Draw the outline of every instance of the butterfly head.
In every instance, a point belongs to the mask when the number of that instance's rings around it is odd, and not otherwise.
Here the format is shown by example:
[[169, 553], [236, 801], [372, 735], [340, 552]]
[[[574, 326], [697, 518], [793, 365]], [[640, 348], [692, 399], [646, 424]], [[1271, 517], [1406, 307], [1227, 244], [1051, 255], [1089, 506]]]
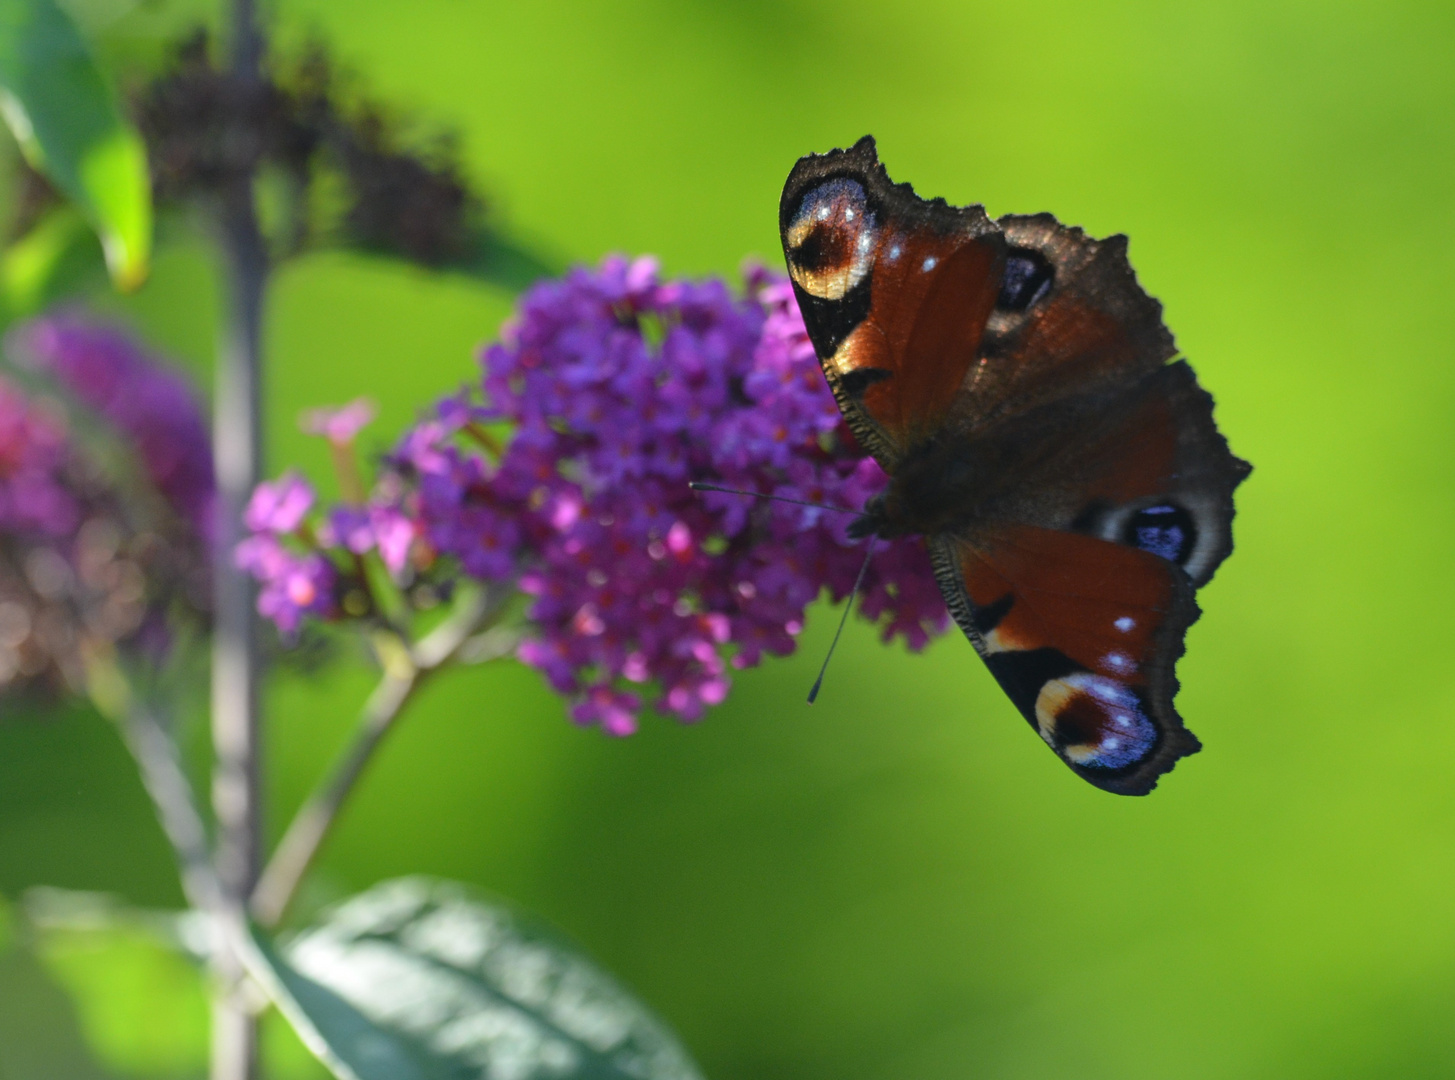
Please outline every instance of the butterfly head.
[[872, 536], [881, 536], [894, 535], [890, 525], [885, 494], [880, 493], [867, 500], [862, 513], [851, 522], [847, 530], [848, 537], [854, 541]]

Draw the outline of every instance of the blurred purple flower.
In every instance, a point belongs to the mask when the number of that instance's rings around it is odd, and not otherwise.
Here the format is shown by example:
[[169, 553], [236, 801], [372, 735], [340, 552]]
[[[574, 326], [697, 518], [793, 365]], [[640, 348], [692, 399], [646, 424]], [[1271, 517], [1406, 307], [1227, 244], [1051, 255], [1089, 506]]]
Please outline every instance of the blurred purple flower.
[[112, 487], [112, 478], [72, 440], [60, 415], [0, 379], [0, 692], [23, 690], [85, 692], [86, 658], [122, 645], [141, 653], [165, 651], [170, 639], [167, 613], [186, 607], [194, 617], [205, 609], [207, 566], [196, 543], [175, 544], [125, 493]]
[[15, 330], [12, 339], [21, 360], [58, 382], [71, 396], [115, 427], [134, 446], [149, 478], [175, 511], [203, 540], [213, 537], [214, 478], [209, 433], [192, 387], [176, 372], [168, 369], [122, 330], [93, 322], [71, 311], [37, 318]]
[[316, 498], [310, 483], [298, 473], [291, 471], [276, 481], [260, 483], [251, 497], [244, 513], [244, 524], [250, 531], [282, 535], [291, 533], [299, 528]]
[[237, 566], [251, 573], [261, 586], [257, 603], [259, 613], [273, 621], [286, 636], [296, 636], [305, 615], [324, 617], [333, 614], [337, 575], [332, 563], [319, 552], [298, 553], [291, 550], [274, 534], [263, 532], [247, 538], [238, 545], [236, 556]]
[[322, 436], [337, 445], [346, 445], [352, 442], [360, 430], [374, 419], [376, 412], [374, 404], [367, 399], [361, 398], [343, 406], [309, 410], [303, 415], [301, 426], [307, 433]]
[[398, 509], [385, 506], [361, 506], [345, 505], [332, 509], [319, 531], [319, 541], [323, 548], [343, 548], [358, 556], [377, 550], [387, 569], [397, 575], [403, 571], [417, 532], [416, 524]]
[[72, 452], [62, 421], [45, 413], [8, 382], [0, 381], [0, 533], [36, 539], [57, 539], [73, 534], [84, 512], [70, 476]]

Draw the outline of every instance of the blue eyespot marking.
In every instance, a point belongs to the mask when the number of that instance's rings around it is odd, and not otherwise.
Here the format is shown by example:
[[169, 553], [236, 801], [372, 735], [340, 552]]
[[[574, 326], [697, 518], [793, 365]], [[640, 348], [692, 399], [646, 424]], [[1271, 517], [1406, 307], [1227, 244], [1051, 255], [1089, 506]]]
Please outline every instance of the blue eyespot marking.
[[998, 309], [1021, 312], [1026, 310], [1044, 297], [1050, 290], [1054, 281], [1054, 269], [1040, 252], [1029, 249], [1014, 248], [1007, 254], [1000, 291], [996, 304]]
[[1125, 523], [1122, 540], [1127, 544], [1181, 565], [1186, 565], [1196, 547], [1196, 526], [1190, 513], [1183, 507], [1170, 503], [1143, 508], [1131, 516]]
[[1157, 740], [1157, 730], [1146, 714], [1136, 692], [1117, 680], [1087, 672], [1076, 672], [1046, 681], [1036, 699], [1036, 717], [1043, 738], [1074, 764], [1094, 768], [1117, 769], [1135, 764], [1154, 750]]

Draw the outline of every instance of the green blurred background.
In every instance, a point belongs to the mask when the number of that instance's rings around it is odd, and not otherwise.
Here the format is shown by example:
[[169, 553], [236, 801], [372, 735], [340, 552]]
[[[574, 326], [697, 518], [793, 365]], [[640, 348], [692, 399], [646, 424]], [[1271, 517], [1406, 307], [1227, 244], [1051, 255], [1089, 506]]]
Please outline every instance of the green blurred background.
[[[573, 729], [536, 674], [512, 664], [461, 673], [433, 686], [377, 762], [311, 884], [304, 911], [388, 876], [424, 871], [482, 884], [555, 921], [675, 1025], [713, 1080], [957, 1080], [961, 1078], [1447, 1077], [1455, 1073], [1455, 625], [1455, 316], [1455, 6], [1432, 3], [1235, 0], [1218, 4], [1049, 0], [1015, 4], [833, 0], [546, 0], [515, 4], [435, 0], [281, 0], [272, 10], [281, 43], [322, 35], [370, 87], [431, 129], [458, 129], [467, 163], [509, 233], [562, 265], [615, 250], [658, 253], [669, 273], [732, 273], [752, 253], [777, 262], [777, 193], [795, 158], [874, 134], [893, 178], [993, 213], [1049, 210], [1098, 234], [1128, 232], [1133, 262], [1210, 391], [1233, 448], [1257, 467], [1239, 494], [1236, 553], [1208, 588], [1181, 667], [1180, 711], [1207, 746], [1145, 799], [1117, 799], [1076, 780], [1039, 745], [957, 633], [915, 657], [852, 626], [818, 706], [802, 704], [835, 616], [816, 608], [798, 654], [741, 677], [728, 703], [692, 729], [657, 720], [627, 741]], [[296, 462], [324, 477], [325, 454], [293, 424], [303, 407], [369, 395], [383, 406], [372, 436], [382, 446], [427, 400], [472, 375], [475, 348], [494, 334], [512, 299], [499, 289], [356, 256], [324, 253], [285, 266], [270, 297], [270, 468]], [[115, 892], [147, 905], [178, 902], [169, 856], [113, 731], [81, 710], [46, 722], [0, 722], [0, 891], [13, 899], [36, 883]], [[137, 946], [70, 943], [38, 966], [17, 951], [0, 961], [0, 1078], [188, 1077], [200, 1074], [206, 1018], [186, 968]], [[274, 681], [269, 742], [277, 828], [344, 737], [369, 682], [361, 666]], [[147, 288], [131, 300], [102, 299], [206, 380], [217, 303], [212, 264], [202, 244], [166, 247]], [[141, 63], [164, 35], [213, 14], [203, 5], [78, 0], [73, 9], [106, 55]], [[273, 1032], [278, 1077], [319, 1075], [282, 1033]]]

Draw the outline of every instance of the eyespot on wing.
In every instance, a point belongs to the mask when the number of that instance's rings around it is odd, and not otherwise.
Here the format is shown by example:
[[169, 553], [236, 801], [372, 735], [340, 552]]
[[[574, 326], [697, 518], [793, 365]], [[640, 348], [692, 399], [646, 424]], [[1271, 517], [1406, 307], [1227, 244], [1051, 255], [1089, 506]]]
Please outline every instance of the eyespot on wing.
[[845, 177], [834, 177], [805, 192], [783, 236], [790, 274], [801, 289], [818, 299], [839, 300], [862, 282], [872, 266], [878, 235], [878, 227], [864, 188], [858, 181]]

